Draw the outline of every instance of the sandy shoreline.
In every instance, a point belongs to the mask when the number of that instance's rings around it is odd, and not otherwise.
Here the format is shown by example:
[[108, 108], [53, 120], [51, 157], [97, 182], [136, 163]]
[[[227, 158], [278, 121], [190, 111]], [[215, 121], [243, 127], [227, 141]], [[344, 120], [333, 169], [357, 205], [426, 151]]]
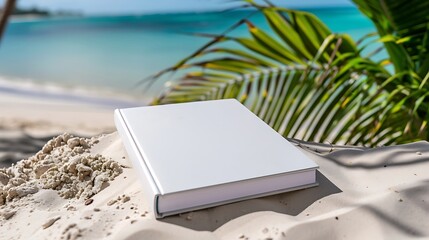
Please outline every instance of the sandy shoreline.
[[36, 81], [21, 79], [14, 79], [0, 76], [0, 95], [14, 95], [22, 97], [29, 98], [59, 101], [68, 101], [88, 105], [97, 105], [97, 106], [110, 108], [115, 107], [128, 107], [146, 105], [151, 101], [150, 98], [144, 96], [144, 94], [132, 93], [122, 91], [115, 89], [103, 88], [97, 87], [67, 86], [59, 84], [35, 82]]
[[44, 85], [27, 82], [13, 81], [0, 78], [0, 167], [8, 166], [12, 163], [24, 158], [27, 158], [39, 150], [51, 138], [62, 133], [67, 132], [80, 136], [91, 136], [103, 133], [109, 133], [115, 130], [112, 111], [116, 108], [141, 106], [146, 104], [145, 99], [138, 99], [104, 91], [90, 91], [77, 88], [64, 88], [52, 85]]
[[[348, 147], [339, 147], [294, 141], [297, 146], [320, 166], [317, 177], [320, 185], [313, 188], [235, 203], [169, 217], [159, 220], [155, 219], [150, 205], [143, 198], [143, 190], [113, 125], [112, 109], [72, 102], [47, 101], [43, 99], [2, 94], [0, 98], [0, 112], [5, 114], [0, 115], [0, 148], [4, 151], [32, 146], [35, 151], [42, 151], [32, 157], [24, 156], [27, 160], [11, 168], [0, 171], [0, 215], [0, 239], [218, 239], [378, 239], [383, 238], [396, 239], [429, 238], [429, 224], [427, 217], [429, 210], [429, 142], [420, 142], [397, 146], [372, 149]], [[84, 138], [62, 137], [44, 144], [63, 131], [90, 137]], [[70, 184], [56, 185], [54, 179], [69, 179]], [[106, 177], [96, 180], [100, 174]]]

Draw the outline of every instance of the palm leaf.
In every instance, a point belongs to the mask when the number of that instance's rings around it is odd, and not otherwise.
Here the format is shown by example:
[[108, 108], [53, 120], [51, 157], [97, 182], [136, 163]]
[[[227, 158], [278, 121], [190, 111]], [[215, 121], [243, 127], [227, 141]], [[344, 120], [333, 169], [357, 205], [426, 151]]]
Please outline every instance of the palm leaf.
[[384, 45], [389, 55], [389, 61], [392, 62], [396, 72], [388, 78], [384, 79], [382, 85], [391, 92], [389, 100], [396, 103], [394, 111], [401, 109], [411, 113], [408, 118], [404, 133], [408, 134], [416, 139], [422, 138], [428, 140], [429, 132], [427, 128], [425, 119], [429, 118], [428, 110], [429, 100], [425, 95], [429, 90], [429, 86], [426, 82], [428, 78], [429, 74], [429, 1], [411, 0], [354, 0], [360, 10], [372, 20], [380, 36], [380, 40]]
[[[366, 57], [361, 56], [362, 47], [358, 49], [356, 43], [347, 34], [334, 34], [317, 18], [309, 13], [271, 6], [263, 6], [248, 0], [250, 5], [262, 12], [271, 28], [271, 32], [264, 31], [256, 26], [248, 19], [241, 20], [235, 27], [246, 24], [250, 37], [234, 37], [227, 34], [215, 35], [201, 34], [214, 40], [174, 66], [155, 75], [155, 79], [168, 72], [179, 72], [183, 69], [194, 69], [175, 81], [171, 87], [154, 100], [153, 104], [161, 104], [229, 98], [236, 98], [282, 135], [288, 138], [296, 138], [308, 141], [357, 144], [371, 146], [405, 142], [416, 139], [415, 131], [426, 133], [429, 118], [427, 114], [429, 98], [418, 95], [427, 89], [421, 86], [429, 77], [423, 78], [408, 68], [415, 63], [396, 63], [407, 72], [393, 75], [383, 67], [382, 63], [377, 63]], [[405, 39], [390, 48], [399, 55], [406, 51]], [[400, 81], [404, 76], [411, 77], [410, 84], [398, 89]], [[227, 48], [222, 43], [231, 42], [239, 46], [235, 49]], [[409, 59], [415, 59], [412, 55], [410, 50]], [[413, 95], [411, 89], [419, 92]]]
[[409, 71], [415, 71], [422, 78], [426, 75], [429, 69], [429, 1], [413, 0], [353, 0], [358, 6], [360, 10], [372, 20], [390, 56], [390, 59], [394, 65], [396, 72]]

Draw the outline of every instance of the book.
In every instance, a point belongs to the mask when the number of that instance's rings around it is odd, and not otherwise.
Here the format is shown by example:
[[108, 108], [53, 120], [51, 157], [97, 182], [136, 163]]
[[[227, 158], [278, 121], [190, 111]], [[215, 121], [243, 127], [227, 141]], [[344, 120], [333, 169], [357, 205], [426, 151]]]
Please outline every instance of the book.
[[114, 113], [115, 125], [131, 160], [141, 179], [144, 195], [153, 206], [155, 215], [157, 218], [243, 200], [316, 186], [316, 170], [319, 166], [268, 125], [235, 99], [209, 101], [120, 109], [116, 109]]

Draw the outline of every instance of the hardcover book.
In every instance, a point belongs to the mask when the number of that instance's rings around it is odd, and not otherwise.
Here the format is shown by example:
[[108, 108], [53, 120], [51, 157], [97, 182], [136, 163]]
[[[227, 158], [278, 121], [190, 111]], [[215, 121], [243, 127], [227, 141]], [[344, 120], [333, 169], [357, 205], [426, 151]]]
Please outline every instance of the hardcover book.
[[152, 204], [157, 218], [257, 197], [316, 186], [316, 170], [318, 166], [268, 125], [235, 99], [220, 100], [120, 109], [115, 110], [114, 116], [116, 127], [131, 160], [141, 179], [144, 194]]

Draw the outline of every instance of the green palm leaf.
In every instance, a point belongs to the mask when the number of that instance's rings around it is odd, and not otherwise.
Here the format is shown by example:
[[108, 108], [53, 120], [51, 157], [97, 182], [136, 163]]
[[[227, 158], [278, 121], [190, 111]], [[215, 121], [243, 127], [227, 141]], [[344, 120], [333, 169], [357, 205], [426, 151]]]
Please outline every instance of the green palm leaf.
[[407, 132], [416, 139], [421, 138], [428, 139], [429, 134], [426, 125], [426, 119], [429, 119], [428, 111], [429, 99], [425, 96], [429, 89], [429, 85], [426, 83], [429, 76], [429, 2], [416, 0], [354, 0], [360, 10], [372, 20], [389, 55], [389, 61], [392, 62], [395, 69], [395, 74], [383, 80], [383, 86], [391, 92], [390, 100], [396, 102], [396, 106], [395, 110], [402, 109], [407, 109], [411, 114], [405, 128]]
[[415, 71], [422, 78], [426, 75], [429, 69], [429, 1], [413, 0], [353, 0], [362, 12], [372, 20], [390, 56], [390, 59], [395, 66], [396, 72], [409, 71]]
[[[174, 66], [155, 75], [154, 80], [168, 72], [179, 72], [183, 69], [192, 69], [174, 82], [164, 93], [154, 100], [153, 104], [160, 104], [228, 98], [236, 98], [282, 135], [289, 138], [296, 138], [308, 141], [355, 144], [371, 146], [407, 142], [426, 136], [429, 106], [426, 92], [426, 85], [429, 75], [422, 76], [415, 72], [415, 66], [423, 67], [425, 60], [406, 44], [416, 43], [413, 34], [418, 34], [416, 29], [405, 31], [406, 24], [399, 24], [399, 20], [395, 20], [399, 27], [394, 31], [402, 33], [391, 38], [392, 32], [386, 23], [380, 23], [379, 28], [387, 29], [381, 39], [390, 53], [400, 56], [407, 54], [405, 58], [397, 61], [391, 60], [400, 72], [392, 74], [384, 68], [384, 61], [378, 64], [367, 57], [361, 57], [362, 50], [347, 34], [334, 34], [317, 18], [309, 13], [271, 6], [258, 5], [251, 1], [246, 1], [263, 13], [272, 32], [267, 32], [257, 27], [248, 19], [240, 21], [234, 27], [246, 24], [250, 37], [234, 37], [227, 34], [217, 35], [202, 34], [214, 39]], [[369, 12], [378, 6], [375, 1], [364, 1], [367, 5], [359, 6]], [[224, 47], [224, 42], [231, 42], [240, 46], [235, 49]], [[427, 31], [421, 39], [423, 43], [427, 40]]]

